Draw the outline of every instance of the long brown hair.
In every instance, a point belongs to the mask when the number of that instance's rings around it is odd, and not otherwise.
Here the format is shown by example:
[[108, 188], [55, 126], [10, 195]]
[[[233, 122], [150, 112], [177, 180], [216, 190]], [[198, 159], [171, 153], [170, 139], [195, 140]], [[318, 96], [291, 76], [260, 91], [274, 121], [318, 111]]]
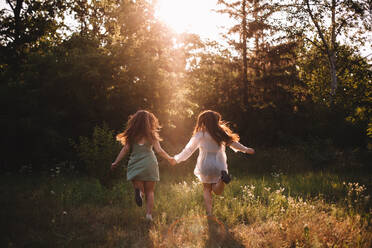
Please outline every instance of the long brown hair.
[[158, 120], [153, 113], [145, 110], [139, 110], [133, 115], [129, 116], [129, 117], [125, 131], [117, 135], [116, 138], [119, 141], [124, 145], [128, 144], [131, 145], [140, 139], [144, 138], [152, 144], [157, 141], [161, 141], [162, 140], [159, 135], [159, 131], [161, 127]]
[[223, 144], [229, 145], [235, 141], [239, 141], [239, 135], [232, 132], [230, 128], [228, 127], [226, 122], [222, 121], [221, 115], [217, 112], [210, 110], [206, 110], [199, 114], [198, 119], [196, 125], [194, 129], [194, 134], [200, 131], [207, 131], [211, 136], [217, 143], [219, 145]]

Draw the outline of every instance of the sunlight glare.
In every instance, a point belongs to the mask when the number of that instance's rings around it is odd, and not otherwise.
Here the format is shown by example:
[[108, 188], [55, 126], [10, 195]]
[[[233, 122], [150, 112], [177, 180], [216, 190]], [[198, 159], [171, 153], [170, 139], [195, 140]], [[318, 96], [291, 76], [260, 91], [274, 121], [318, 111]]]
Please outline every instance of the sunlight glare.
[[216, 0], [158, 0], [156, 15], [159, 19], [163, 21], [177, 33], [189, 32], [198, 34], [203, 37], [215, 38], [219, 35], [220, 31], [219, 27], [224, 25], [229, 24], [229, 20], [220, 14], [213, 12], [213, 9], [217, 9]]

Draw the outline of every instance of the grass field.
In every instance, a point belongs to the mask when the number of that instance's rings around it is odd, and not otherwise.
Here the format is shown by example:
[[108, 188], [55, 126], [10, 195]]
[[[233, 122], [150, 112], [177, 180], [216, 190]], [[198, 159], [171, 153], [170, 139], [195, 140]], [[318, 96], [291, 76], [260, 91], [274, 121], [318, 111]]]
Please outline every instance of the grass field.
[[[161, 164], [161, 181], [157, 185], [155, 196], [154, 220], [151, 224], [145, 220], [145, 208], [135, 206], [132, 185], [124, 180], [118, 181], [110, 188], [103, 187], [97, 180], [80, 176], [62, 173], [44, 174], [8, 174], [0, 176], [1, 204], [0, 216], [1, 222], [1, 247], [363, 247], [368, 248], [372, 246], [371, 199], [371, 175], [367, 173], [363, 174], [340, 174], [320, 172], [306, 172], [296, 173], [274, 172], [251, 174], [238, 167], [230, 169], [234, 180], [226, 187], [223, 196], [214, 196], [214, 217], [206, 218], [202, 195], [202, 185], [192, 176], [192, 162], [186, 165], [174, 168]], [[231, 160], [230, 167], [242, 160]]]

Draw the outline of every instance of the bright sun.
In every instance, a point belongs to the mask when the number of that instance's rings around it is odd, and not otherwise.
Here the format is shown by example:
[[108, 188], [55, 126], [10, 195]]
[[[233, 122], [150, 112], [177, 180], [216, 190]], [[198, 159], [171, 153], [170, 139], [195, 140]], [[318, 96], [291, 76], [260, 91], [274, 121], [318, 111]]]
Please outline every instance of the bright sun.
[[169, 26], [177, 33], [188, 32], [199, 34], [201, 36], [211, 38], [217, 37], [220, 31], [218, 27], [229, 25], [229, 19], [222, 15], [214, 12], [212, 10], [217, 8], [216, 4], [218, 0], [158, 0], [157, 11], [156, 10], [157, 16]]

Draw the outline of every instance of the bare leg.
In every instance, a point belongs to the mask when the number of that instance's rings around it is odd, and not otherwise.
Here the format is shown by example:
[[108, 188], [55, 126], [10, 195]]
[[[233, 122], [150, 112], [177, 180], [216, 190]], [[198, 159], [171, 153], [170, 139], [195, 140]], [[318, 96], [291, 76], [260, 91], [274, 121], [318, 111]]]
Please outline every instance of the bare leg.
[[143, 195], [144, 193], [144, 181], [134, 180], [132, 180], [132, 183], [135, 189], [140, 189], [141, 194]]
[[144, 185], [146, 200], [146, 213], [151, 215], [152, 214], [152, 210], [154, 206], [154, 196], [155, 182], [153, 181], [146, 181], [145, 180]]
[[224, 189], [225, 183], [220, 179], [216, 184], [212, 184], [212, 188], [213, 192], [217, 195], [221, 195], [222, 194]]
[[212, 215], [212, 185], [208, 183], [203, 183], [203, 193], [205, 205], [207, 213], [207, 215]]

